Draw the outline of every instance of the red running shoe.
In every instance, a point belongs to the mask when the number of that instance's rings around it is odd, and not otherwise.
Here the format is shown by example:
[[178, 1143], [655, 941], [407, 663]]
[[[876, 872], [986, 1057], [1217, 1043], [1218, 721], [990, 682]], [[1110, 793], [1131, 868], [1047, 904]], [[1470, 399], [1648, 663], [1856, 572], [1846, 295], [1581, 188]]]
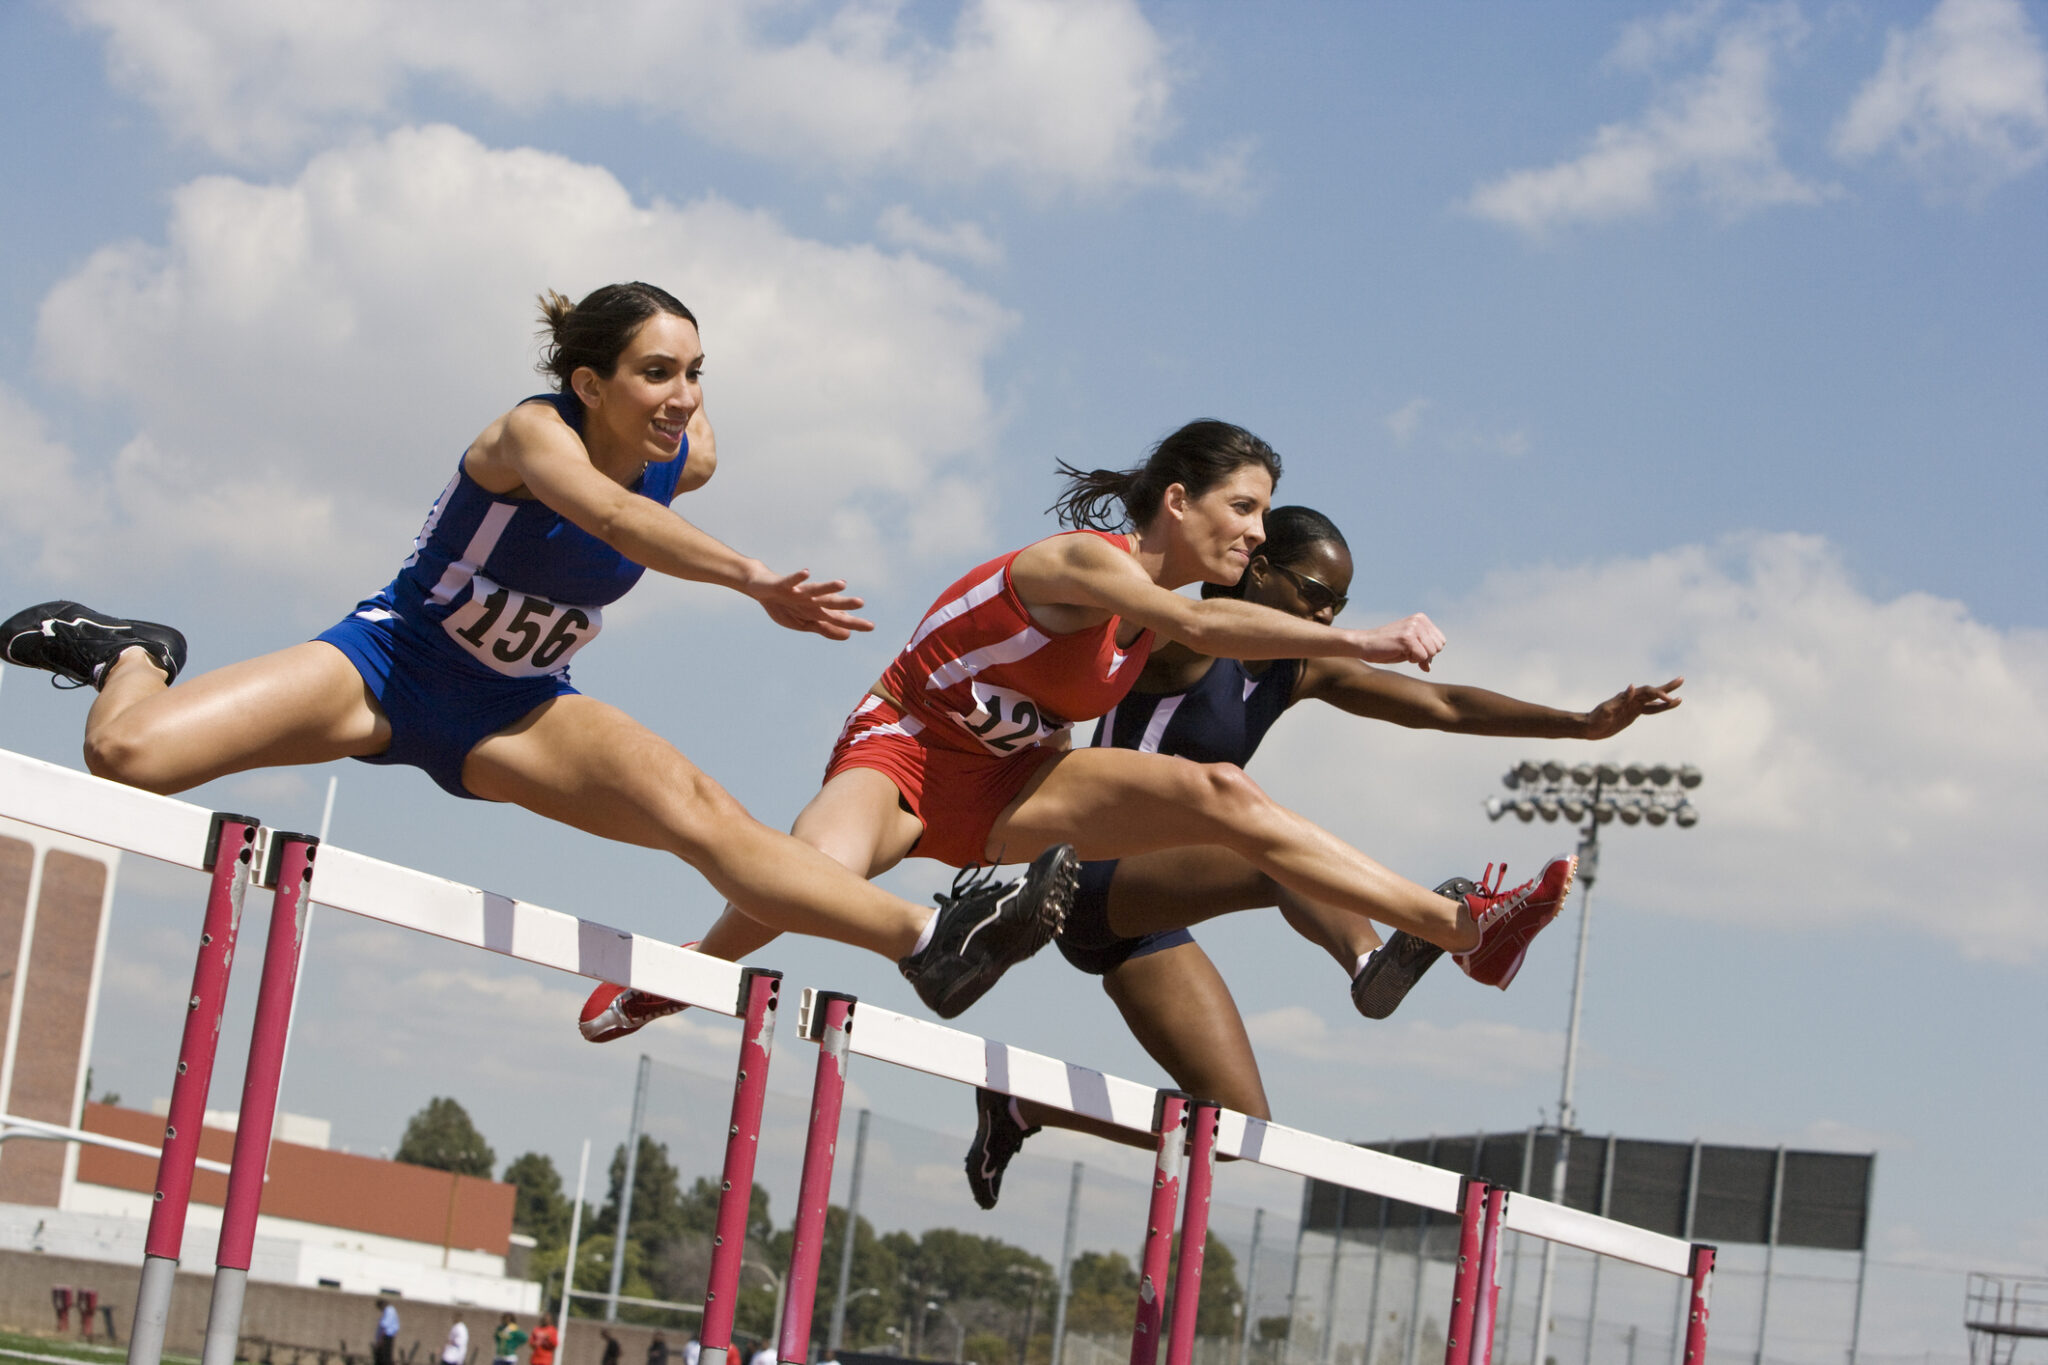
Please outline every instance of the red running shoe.
[[[605, 982], [595, 988], [587, 999], [580, 1016], [579, 1029], [586, 1041], [597, 1043], [614, 1041], [635, 1032], [649, 1022], [679, 1012], [689, 1007], [684, 1003], [631, 988]], [[680, 945], [685, 948], [696, 948], [698, 940]]]
[[1506, 871], [1504, 864], [1490, 891], [1486, 888], [1484, 875], [1476, 889], [1460, 897], [1469, 909], [1481, 935], [1479, 944], [1468, 952], [1452, 955], [1458, 967], [1477, 982], [1506, 989], [1519, 971], [1531, 940], [1557, 916], [1570, 890], [1576, 871], [1576, 857], [1569, 856], [1551, 860], [1539, 877], [1503, 894], [1498, 887]]

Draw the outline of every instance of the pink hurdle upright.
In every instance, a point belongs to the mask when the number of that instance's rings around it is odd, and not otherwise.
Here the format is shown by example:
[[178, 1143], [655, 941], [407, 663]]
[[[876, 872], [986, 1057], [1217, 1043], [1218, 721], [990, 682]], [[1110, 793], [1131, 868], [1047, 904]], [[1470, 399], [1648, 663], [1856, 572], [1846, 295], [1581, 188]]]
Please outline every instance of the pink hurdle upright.
[[128, 1349], [129, 1365], [155, 1365], [161, 1356], [173, 1287], [180, 1257], [205, 1110], [259, 821], [253, 817], [218, 812], [212, 818], [202, 865], [211, 878], [167, 1118]]

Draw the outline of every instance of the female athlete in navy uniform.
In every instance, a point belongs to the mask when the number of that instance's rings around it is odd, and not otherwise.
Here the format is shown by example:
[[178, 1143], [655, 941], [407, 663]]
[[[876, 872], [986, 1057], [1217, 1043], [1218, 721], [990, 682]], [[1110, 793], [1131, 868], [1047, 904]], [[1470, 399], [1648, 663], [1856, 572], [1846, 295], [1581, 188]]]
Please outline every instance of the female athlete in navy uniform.
[[[1104, 714], [1131, 689], [1158, 637], [1210, 654], [1239, 658], [1414, 662], [1426, 667], [1445, 642], [1420, 614], [1372, 631], [1346, 630], [1227, 596], [1193, 601], [1171, 590], [1192, 582], [1236, 584], [1258, 550], [1280, 459], [1262, 440], [1228, 423], [1202, 420], [1171, 434], [1134, 470], [1071, 470], [1060, 518], [1075, 528], [978, 566], [939, 597], [890, 667], [848, 718], [819, 791], [792, 831], [858, 873], [875, 877], [912, 853], [962, 867], [1030, 858], [1049, 846], [1072, 844], [1084, 858], [1115, 858], [1199, 844], [1224, 848], [1274, 882], [1343, 916], [1388, 923], [1461, 955], [1459, 964], [1480, 980], [1499, 981], [1569, 889], [1573, 860], [1559, 859], [1538, 879], [1502, 894], [1464, 882], [1440, 894], [1401, 877], [1270, 799], [1231, 762], [1198, 763], [1124, 749], [1064, 747], [1071, 724]], [[586, 1005], [585, 1036], [605, 1042], [676, 1006], [631, 992]], [[776, 927], [730, 906], [700, 950], [735, 959], [772, 940]], [[945, 1017], [965, 1009], [994, 978], [964, 979], [939, 1011]]]
[[[1254, 1054], [1236, 1005], [1215, 966], [1187, 931], [1192, 924], [1232, 912], [1276, 905], [1295, 930], [1333, 955], [1350, 977], [1353, 1003], [1368, 1018], [1386, 1018], [1444, 949], [1399, 928], [1383, 945], [1369, 922], [1297, 896], [1230, 850], [1207, 847], [1164, 850], [1125, 860], [1088, 862], [1057, 946], [1073, 966], [1098, 976], [1135, 1037], [1181, 1088], [1258, 1118], [1271, 1116]], [[1278, 659], [1258, 664], [1213, 657], [1173, 643], [1154, 652], [1133, 689], [1095, 728], [1093, 745], [1175, 755], [1200, 762], [1246, 764], [1282, 713], [1300, 701], [1318, 700], [1355, 716], [1462, 734], [1599, 740], [1678, 705], [1679, 678], [1658, 687], [1631, 686], [1586, 712], [1567, 712], [1463, 685], [1434, 683], [1346, 658]], [[1345, 605], [1354, 570], [1347, 543], [1330, 519], [1308, 508], [1283, 506], [1267, 514], [1266, 538], [1235, 587], [1204, 586], [1204, 594], [1226, 594], [1330, 626]], [[994, 1207], [1006, 1164], [1038, 1125], [1071, 1126], [1115, 1138], [1119, 1133], [983, 1089], [977, 1093], [978, 1128], [966, 1162], [970, 1188], [981, 1207]], [[1504, 989], [1520, 965], [1517, 957], [1494, 984]]]
[[932, 911], [881, 891], [807, 845], [762, 825], [671, 745], [615, 708], [578, 693], [568, 679], [569, 660], [600, 631], [603, 612], [649, 569], [738, 591], [758, 601], [776, 624], [838, 640], [871, 628], [843, 583], [775, 572], [688, 524], [667, 505], [711, 476], [717, 456], [699, 385], [703, 353], [694, 315], [664, 290], [638, 283], [602, 287], [575, 305], [552, 293], [542, 301], [550, 341], [542, 365], [558, 387], [501, 415], [467, 448], [393, 583], [316, 639], [172, 686], [186, 658], [179, 632], [58, 601], [23, 610], [0, 627], [5, 660], [99, 689], [86, 725], [86, 764], [96, 775], [166, 794], [239, 771], [346, 757], [417, 766], [455, 796], [509, 802], [594, 834], [677, 854], [761, 923], [849, 942], [914, 966], [923, 990], [942, 990], [962, 973], [989, 977], [1035, 949], [1062, 917], [1073, 874], [1068, 851], [1051, 847], [1018, 884], [980, 886]]

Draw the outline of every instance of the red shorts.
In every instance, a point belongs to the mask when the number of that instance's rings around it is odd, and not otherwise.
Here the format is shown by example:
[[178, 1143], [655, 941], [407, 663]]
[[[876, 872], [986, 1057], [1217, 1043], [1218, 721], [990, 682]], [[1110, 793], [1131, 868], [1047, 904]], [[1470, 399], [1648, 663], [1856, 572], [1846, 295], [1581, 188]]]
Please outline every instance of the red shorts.
[[1056, 758], [1059, 750], [1035, 745], [1010, 755], [976, 754], [930, 744], [919, 737], [924, 725], [883, 698], [870, 694], [856, 707], [843, 728], [826, 769], [825, 781], [851, 769], [866, 768], [881, 772], [895, 784], [906, 807], [925, 827], [911, 855], [930, 858], [957, 868], [983, 864], [992, 825], [1044, 763]]

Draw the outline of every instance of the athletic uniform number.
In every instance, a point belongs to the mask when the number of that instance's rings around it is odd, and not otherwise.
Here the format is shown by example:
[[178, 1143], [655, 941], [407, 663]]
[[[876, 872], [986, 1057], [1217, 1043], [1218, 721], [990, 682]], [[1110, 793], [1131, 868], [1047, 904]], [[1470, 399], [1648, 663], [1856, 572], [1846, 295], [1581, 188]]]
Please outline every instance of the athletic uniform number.
[[1007, 754], [1015, 752], [1021, 747], [1042, 742], [1070, 727], [1070, 722], [1041, 712], [1037, 704], [1028, 698], [1014, 697], [996, 690], [975, 687], [979, 719], [968, 717], [966, 727], [992, 753]]
[[545, 598], [521, 594], [477, 576], [470, 601], [447, 618], [443, 628], [474, 657], [501, 674], [524, 677], [539, 676], [558, 671], [601, 627], [602, 612], [595, 608], [564, 607]]

